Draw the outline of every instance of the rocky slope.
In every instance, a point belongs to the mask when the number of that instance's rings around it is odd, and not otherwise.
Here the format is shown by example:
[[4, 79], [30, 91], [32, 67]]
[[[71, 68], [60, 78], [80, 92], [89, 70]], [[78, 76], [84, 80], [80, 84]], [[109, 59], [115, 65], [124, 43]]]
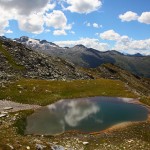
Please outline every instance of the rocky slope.
[[63, 60], [59, 58], [54, 58], [32, 50], [21, 44], [11, 40], [4, 37], [0, 37], [0, 61], [1, 59], [0, 68], [0, 79], [5, 79], [5, 80], [18, 77], [34, 78], [43, 79], [55, 79], [59, 80], [74, 79], [86, 79], [91, 78], [86, 74], [82, 72], [72, 64]]
[[35, 50], [45, 52], [43, 53], [49, 54], [52, 56], [60, 57], [69, 61], [75, 64], [76, 65], [89, 68], [95, 68], [102, 64], [107, 63], [112, 63], [123, 68], [124, 69], [130, 71], [135, 74], [140, 76], [149, 77], [150, 77], [150, 68], [149, 70], [150, 62], [150, 56], [143, 56], [139, 54], [133, 55], [125, 55], [114, 50], [112, 51], [101, 52], [91, 48], [88, 48], [82, 45], [77, 45], [71, 48], [66, 47], [64, 48], [60, 47], [53, 43], [49, 42], [48, 42], [45, 40], [39, 41], [41, 40], [35, 39], [37, 40], [26, 37], [22, 37], [20, 38], [15, 40]]
[[88, 73], [91, 76], [96, 79], [97, 78], [103, 78], [116, 80], [120, 80], [126, 83], [126, 84], [132, 91], [144, 96], [150, 96], [150, 80], [146, 78], [143, 78], [133, 74], [132, 73], [125, 70], [119, 67], [112, 64], [104, 64], [96, 68], [92, 69], [84, 69], [84, 71]]

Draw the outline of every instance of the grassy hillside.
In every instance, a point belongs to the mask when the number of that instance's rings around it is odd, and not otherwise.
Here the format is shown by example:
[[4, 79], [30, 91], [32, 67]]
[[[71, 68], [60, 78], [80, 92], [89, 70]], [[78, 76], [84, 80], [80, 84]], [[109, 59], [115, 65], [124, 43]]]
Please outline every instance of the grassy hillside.
[[134, 94], [126, 88], [124, 83], [118, 80], [103, 79], [91, 80], [84, 80], [64, 81], [56, 81], [36, 80], [23, 79], [21, 80], [16, 82], [12, 84], [7, 85], [6, 88], [0, 88], [0, 99], [8, 99], [22, 103], [45, 105], [49, 104], [61, 99], [77, 98], [81, 97], [96, 96], [104, 96], [125, 97], [136, 97], [136, 95]]

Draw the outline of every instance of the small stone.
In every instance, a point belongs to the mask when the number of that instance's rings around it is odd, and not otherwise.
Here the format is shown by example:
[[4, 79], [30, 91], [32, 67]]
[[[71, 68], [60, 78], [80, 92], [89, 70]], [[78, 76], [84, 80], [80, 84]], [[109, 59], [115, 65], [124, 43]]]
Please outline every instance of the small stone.
[[8, 144], [7, 144], [10, 148], [11, 149], [13, 150], [14, 148], [12, 145]]
[[8, 110], [13, 109], [12, 107], [4, 107], [4, 110]]
[[1, 114], [8, 114], [8, 112], [4, 111], [2, 111]]
[[30, 146], [27, 146], [26, 149], [29, 150], [30, 150]]
[[0, 114], [0, 118], [5, 117], [8, 115], [6, 114]]
[[89, 144], [89, 142], [83, 142], [83, 145], [85, 145]]
[[59, 145], [55, 145], [51, 146], [51, 149], [54, 150], [65, 150], [65, 148], [63, 146]]
[[58, 143], [59, 142], [54, 142], [51, 144], [57, 145]]
[[42, 150], [47, 147], [45, 146], [40, 144], [36, 144], [36, 149], [38, 150]]
[[2, 83], [1, 86], [3, 88], [7, 87]]

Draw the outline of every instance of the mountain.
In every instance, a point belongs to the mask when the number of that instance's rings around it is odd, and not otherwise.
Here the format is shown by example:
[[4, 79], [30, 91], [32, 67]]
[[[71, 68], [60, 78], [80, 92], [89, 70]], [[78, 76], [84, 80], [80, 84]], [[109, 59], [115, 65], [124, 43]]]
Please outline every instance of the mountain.
[[[10, 39], [8, 39], [4, 37], [0, 37], [0, 61], [1, 59], [0, 68], [0, 79], [9, 80], [9, 79], [23, 77], [28, 78], [49, 79], [63, 80], [70, 79], [68, 80], [75, 79], [87, 79], [91, 78], [88, 75], [81, 71], [76, 67], [72, 64], [66, 61], [59, 58], [53, 58], [52, 56], [48, 56], [42, 53], [33, 50], [20, 43], [14, 41]], [[25, 42], [29, 39], [26, 38], [21, 39]], [[46, 41], [42, 41], [43, 44]], [[50, 44], [54, 46], [56, 44]]]
[[140, 54], [130, 55], [125, 55], [119, 52], [114, 50], [103, 52], [90, 48], [88, 48], [82, 45], [77, 45], [71, 48], [66, 47], [64, 48], [60, 47], [57, 45], [51, 42], [48, 42], [45, 40], [32, 39], [27, 37], [22, 37], [14, 40], [25, 45], [32, 49], [33, 49], [40, 52], [48, 54], [55, 57], [59, 57], [71, 62], [76, 65], [78, 66], [90, 68], [95, 68], [101, 65], [101, 64], [110, 63], [114, 64], [139, 76], [148, 77], [150, 77], [150, 68], [149, 70], [150, 62], [150, 56], [144, 56]]
[[[4, 37], [0, 37], [0, 61], [1, 59], [0, 68], [0, 79], [5, 80], [22, 78], [30, 78], [59, 80], [74, 79], [90, 79], [103, 78], [115, 80], [120, 80], [124, 82], [129, 88], [135, 92], [139, 93], [141, 95], [149, 95], [150, 91], [150, 80], [142, 78], [127, 71], [119, 67], [112, 64], [108, 64], [105, 57], [105, 64], [100, 65], [96, 68], [88, 68], [78, 67], [60, 58], [59, 58], [44, 54], [38, 51], [33, 50], [20, 43]], [[77, 45], [72, 48], [64, 48], [70, 50], [69, 52], [73, 55], [74, 53], [74, 61], [77, 59], [76, 56], [82, 53], [87, 54], [92, 52], [99, 57], [99, 51], [92, 49], [88, 49], [82, 45]], [[55, 48], [57, 47], [61, 50], [63, 49], [53, 43], [48, 42], [43, 40], [44, 41], [37, 40], [30, 42], [28, 38], [23, 38], [22, 40], [33, 44], [39, 46], [39, 43], [44, 43], [41, 45], [45, 45], [45, 43], [50, 46]], [[120, 56], [124, 55], [116, 51], [108, 51], [101, 54], [108, 56], [108, 54], [112, 56]], [[70, 57], [71, 59], [71, 54], [67, 53]]]
[[142, 57], [143, 55], [139, 53], [135, 53], [137, 54], [129, 55], [128, 53], [128, 56], [133, 56]]

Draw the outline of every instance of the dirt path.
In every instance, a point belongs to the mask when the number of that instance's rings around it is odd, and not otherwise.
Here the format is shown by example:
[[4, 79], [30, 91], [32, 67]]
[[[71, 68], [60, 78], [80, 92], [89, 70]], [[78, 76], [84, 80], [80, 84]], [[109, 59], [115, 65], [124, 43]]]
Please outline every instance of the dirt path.
[[[5, 111], [9, 112], [13, 112], [22, 110], [35, 109], [40, 108], [40, 106], [38, 105], [22, 104], [10, 101], [4, 100], [0, 100], [0, 112]], [[8, 107], [9, 110], [7, 110]]]

